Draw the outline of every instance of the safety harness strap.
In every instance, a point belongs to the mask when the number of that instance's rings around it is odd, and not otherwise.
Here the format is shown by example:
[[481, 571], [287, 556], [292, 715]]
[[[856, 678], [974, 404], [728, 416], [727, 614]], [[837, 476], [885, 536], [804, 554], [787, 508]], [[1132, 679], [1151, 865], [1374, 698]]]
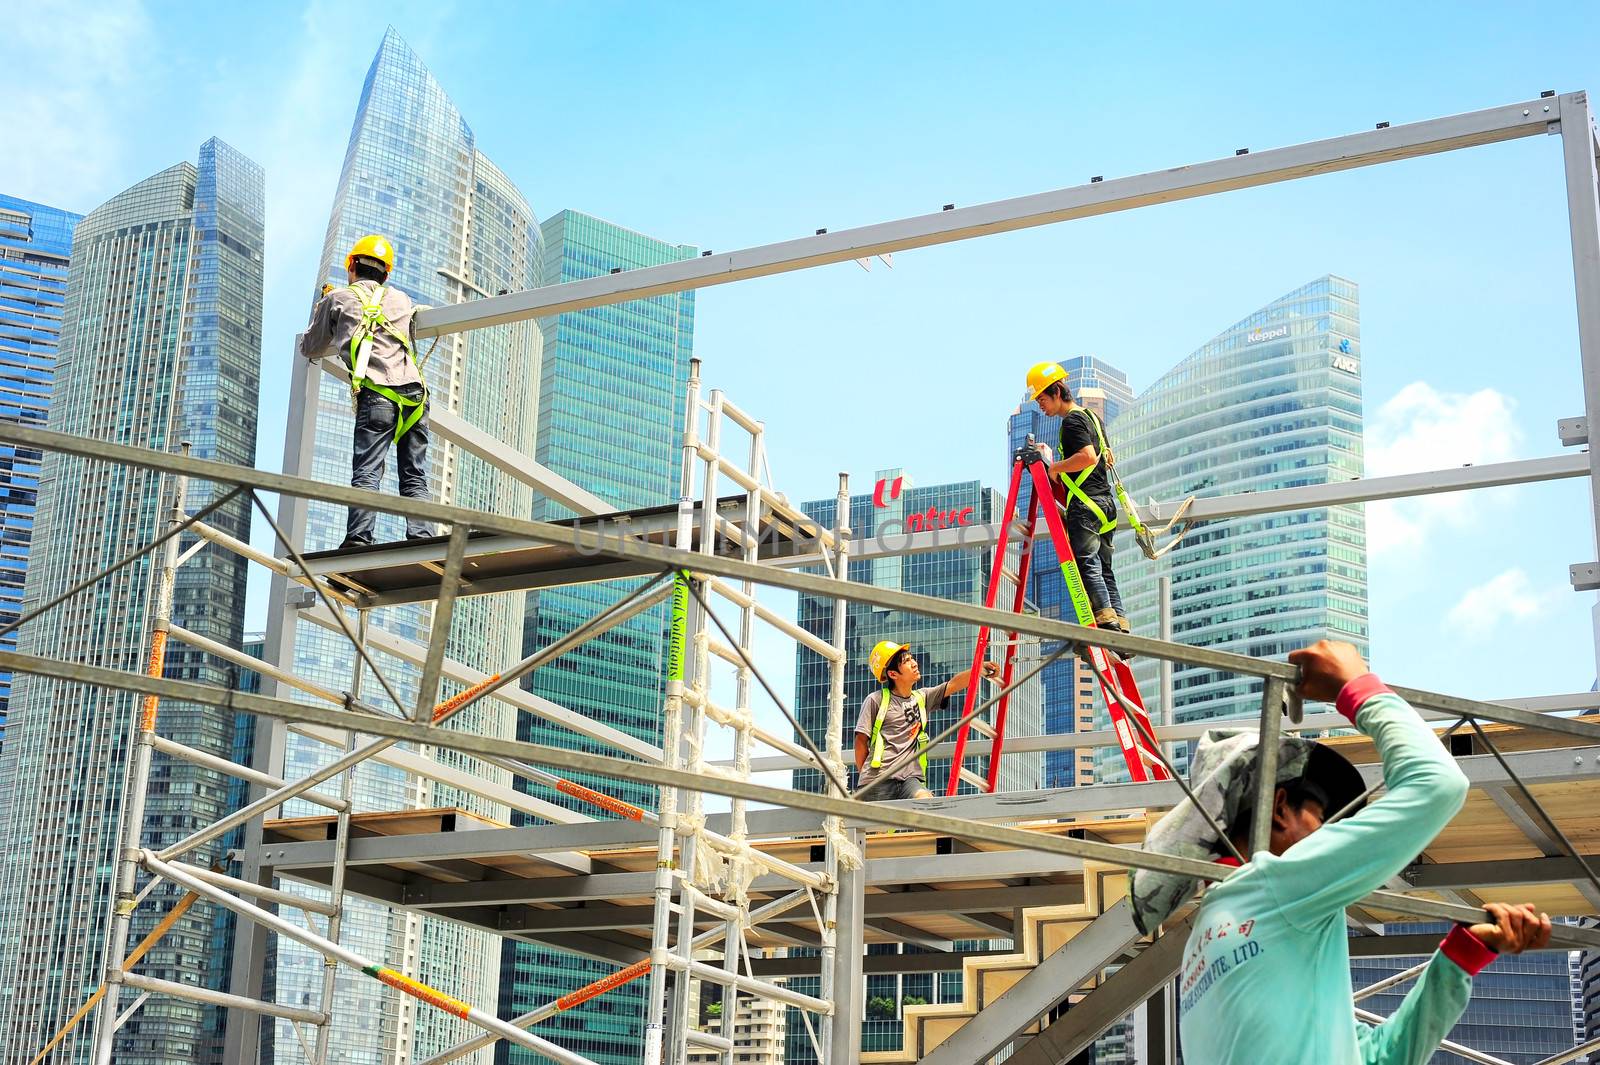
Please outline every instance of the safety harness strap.
[[[882, 732], [890, 697], [890, 690], [886, 685], [882, 690], [870, 737], [871, 755], [870, 767], [876, 769], [883, 767], [884, 746]], [[919, 763], [924, 779], [927, 777], [928, 767], [927, 741], [928, 721], [924, 695], [920, 690], [915, 690], [912, 695], [919, 711], [920, 727], [917, 736], [919, 751]]]
[[413, 366], [417, 366], [415, 352], [409, 337], [393, 327], [382, 310], [382, 299], [385, 293], [385, 286], [377, 285], [370, 298], [360, 285], [352, 284], [347, 287], [361, 300], [362, 320], [350, 343], [350, 382], [353, 397], [365, 388], [394, 403], [397, 408], [396, 430], [393, 439], [397, 442], [420, 421], [425, 412], [428, 396], [425, 381], [421, 397], [408, 396], [388, 386], [371, 381], [365, 375], [370, 355], [370, 344], [380, 329], [394, 338], [403, 346]]
[[1074, 413], [1081, 411], [1088, 419], [1096, 435], [1099, 453], [1097, 463], [1082, 470], [1076, 476], [1066, 473], [1059, 475], [1070, 497], [1082, 503], [1101, 522], [1099, 530], [1102, 534], [1115, 528], [1117, 524], [1116, 518], [1108, 518], [1103, 509], [1082, 489], [1082, 485], [1097, 467], [1106, 463], [1106, 443], [1104, 433], [1098, 418], [1087, 407], [1077, 407]]

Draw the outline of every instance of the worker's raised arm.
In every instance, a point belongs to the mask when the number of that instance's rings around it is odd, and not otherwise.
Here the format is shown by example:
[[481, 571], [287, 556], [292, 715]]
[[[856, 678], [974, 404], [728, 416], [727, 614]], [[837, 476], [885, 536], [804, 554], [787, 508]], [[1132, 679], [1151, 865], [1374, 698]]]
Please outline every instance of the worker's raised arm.
[[1279, 856], [1258, 855], [1264, 877], [1289, 923], [1306, 929], [1381, 887], [1424, 850], [1464, 804], [1469, 783], [1436, 737], [1415, 711], [1368, 671], [1353, 646], [1324, 640], [1289, 657], [1304, 670], [1301, 692], [1307, 699], [1335, 700], [1336, 708], [1373, 740], [1382, 760], [1386, 793], [1358, 814], [1312, 832]]
[[311, 321], [306, 330], [301, 336], [299, 354], [307, 359], [316, 360], [324, 356], [333, 340], [333, 328], [336, 306], [335, 296], [331, 293], [325, 293], [314, 308]]

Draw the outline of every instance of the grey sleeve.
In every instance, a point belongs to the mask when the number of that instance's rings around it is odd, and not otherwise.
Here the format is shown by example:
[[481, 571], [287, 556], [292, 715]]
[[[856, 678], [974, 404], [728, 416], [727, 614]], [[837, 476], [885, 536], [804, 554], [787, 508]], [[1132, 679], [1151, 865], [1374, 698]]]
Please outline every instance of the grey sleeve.
[[310, 324], [302, 335], [300, 354], [309, 360], [315, 360], [324, 356], [333, 339], [332, 325], [334, 297], [331, 293], [321, 298], [315, 306]]
[[930, 711], [944, 707], [948, 696], [948, 681], [935, 687], [922, 689], [925, 705]]
[[864, 700], [861, 707], [855, 729], [856, 734], [870, 736], [877, 711], [881, 692], [872, 692]]

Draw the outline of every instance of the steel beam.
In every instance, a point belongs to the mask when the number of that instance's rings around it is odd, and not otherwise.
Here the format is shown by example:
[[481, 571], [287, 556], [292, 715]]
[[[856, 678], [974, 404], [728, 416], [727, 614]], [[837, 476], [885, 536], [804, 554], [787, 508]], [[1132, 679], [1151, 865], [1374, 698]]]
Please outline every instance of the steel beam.
[[1542, 134], [1570, 96], [1537, 100], [1242, 155], [963, 208], [959, 208], [751, 248], [419, 311], [414, 322], [417, 337], [425, 338], [699, 288], [1100, 215]]
[[[1037, 1020], [1128, 949], [1142, 935], [1134, 924], [1131, 903], [1125, 898], [1099, 916], [994, 1001], [982, 1004], [981, 1022], [967, 1022], [946, 1041], [922, 1058], [922, 1065], [969, 1065], [990, 1060]], [[1082, 1012], [1094, 1014], [1094, 1008], [1085, 1011], [1082, 1003], [1067, 1013], [1072, 1017]], [[1131, 1010], [1132, 1005], [1111, 1017], [1113, 1022]], [[1156, 981], [1143, 993], [1147, 994], [1171, 975]]]
[[[408, 499], [208, 460], [175, 456], [148, 449], [0, 422], [0, 440], [87, 458], [188, 475], [200, 479], [397, 513], [443, 524], [466, 523], [475, 528], [561, 544], [598, 555], [646, 560], [666, 571], [680, 569], [928, 616], [997, 628], [1032, 636], [1101, 646], [1125, 655], [1143, 655], [1244, 675], [1298, 682], [1298, 670], [1287, 663], [1163, 641], [1031, 615], [1014, 613], [800, 572], [788, 572], [766, 564], [676, 549], [601, 532], [510, 517], [418, 499]], [[1391, 689], [1418, 708], [1537, 728], [1600, 741], [1600, 725], [1536, 714], [1495, 704], [1391, 685]]]
[[1072, 1059], [1110, 1026], [1176, 977], [1193, 918], [1189, 918], [1173, 926], [1092, 992], [1031, 1039], [1020, 1045], [1008, 1060], [1015, 1065], [1059, 1065]]
[[[945, 972], [959, 972], [966, 960], [1012, 956], [1014, 952], [1010, 950], [982, 950], [950, 953], [878, 954], [866, 955], [862, 960], [862, 971], [865, 976], [891, 974]], [[816, 976], [817, 959], [813, 957], [778, 957], [774, 958], [753, 958], [748, 961], [755, 976], [767, 979], [801, 976]]]
[[[1578, 336], [1585, 419], [1592, 426], [1600, 416], [1600, 187], [1597, 183], [1596, 138], [1591, 104], [1586, 93], [1578, 92], [1561, 97], [1561, 122], [1562, 150], [1572, 250]], [[1590, 468], [1591, 512], [1596, 549], [1600, 553], [1600, 449], [1590, 448], [1585, 456]], [[1600, 565], [1590, 558], [1572, 566], [1572, 582], [1577, 591], [1600, 589]], [[1596, 633], [1597, 654], [1600, 654], [1600, 633]]]
[[[1400, 875], [1408, 884], [1418, 889], [1459, 890], [1510, 885], [1558, 883], [1582, 878], [1584, 874], [1580, 864], [1571, 858], [1557, 854], [1548, 857], [1453, 863], [1418, 863], [1408, 868]], [[1590, 865], [1600, 864], [1600, 855], [1587, 855]]]
[[[864, 931], [865, 889], [869, 879], [863, 870], [841, 866], [836, 887], [836, 940], [839, 948], [834, 951], [830, 985], [835, 1005], [825, 1060], [831, 1065], [859, 1065], [861, 1058], [861, 1032], [865, 1006], [865, 980], [863, 966], [865, 951]], [[851, 843], [859, 852], [865, 849], [864, 834], [859, 830], [850, 830]]]

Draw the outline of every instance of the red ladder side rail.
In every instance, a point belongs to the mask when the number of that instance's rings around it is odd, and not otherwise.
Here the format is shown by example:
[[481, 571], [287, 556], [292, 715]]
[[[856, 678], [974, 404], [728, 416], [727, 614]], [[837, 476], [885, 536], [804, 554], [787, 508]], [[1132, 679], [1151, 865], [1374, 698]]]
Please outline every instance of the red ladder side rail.
[[[985, 607], [990, 609], [994, 607], [1021, 485], [1023, 463], [1020, 459], [1014, 464], [1002, 521], [985, 597]], [[980, 626], [978, 634], [962, 711], [962, 719], [970, 715], [975, 706], [979, 688], [977, 681], [987, 652], [990, 633], [988, 626]], [[959, 787], [965, 747], [970, 731], [970, 722], [966, 722], [957, 732], [946, 795], [955, 795]]]
[[[1130, 668], [1125, 663], [1115, 660], [1122, 668], [1120, 673], [1113, 668], [1114, 658], [1102, 648], [1090, 646], [1088, 650], [1091, 668], [1098, 681], [1132, 781], [1144, 782], [1152, 778], [1146, 764], [1149, 752], [1128, 722], [1127, 712], [1114, 693], [1119, 693], [1133, 706], [1143, 708]], [[1042, 508], [1057, 554], [1078, 624], [1088, 627], [1096, 627], [1093, 614], [1081, 574], [1062, 521], [1055, 486], [1049, 477], [1047, 466], [1037, 457], [1024, 459], [1033, 482], [1035, 497], [1048, 501]], [[1156, 774], [1155, 779], [1167, 779], [1164, 769], [1156, 764], [1150, 767]]]
[[[1000, 681], [1003, 693], [997, 706], [994, 719], [994, 731], [987, 775], [987, 793], [994, 793], [997, 787], [999, 767], [1005, 733], [1007, 713], [1011, 692], [1007, 690], [1012, 682], [1018, 643], [1018, 632], [1009, 632]], [[1027, 584], [1036, 543], [1037, 514], [1040, 508], [1040, 501], [1036, 491], [1031, 493], [1025, 536], [1021, 542], [1016, 586], [1012, 607], [1013, 614], [1021, 614], [1025, 603]], [[973, 674], [969, 682], [972, 687], [978, 686], [979, 674]]]

